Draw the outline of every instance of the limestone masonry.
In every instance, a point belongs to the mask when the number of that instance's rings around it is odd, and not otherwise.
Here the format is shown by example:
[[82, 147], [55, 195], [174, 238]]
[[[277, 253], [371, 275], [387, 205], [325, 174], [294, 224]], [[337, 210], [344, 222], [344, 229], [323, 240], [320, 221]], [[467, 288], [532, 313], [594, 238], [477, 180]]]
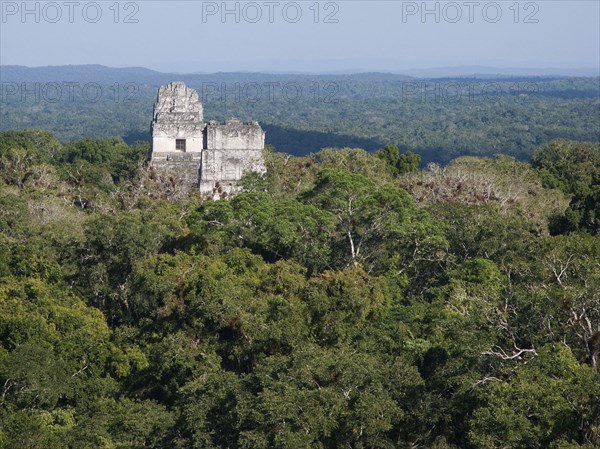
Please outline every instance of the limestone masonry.
[[157, 101], [154, 106], [152, 126], [152, 148], [149, 158], [150, 166], [155, 169], [168, 169], [174, 171], [185, 184], [199, 186], [201, 193], [213, 199], [221, 199], [237, 192], [239, 188], [238, 183], [244, 173], [250, 171], [265, 172], [263, 154], [265, 134], [257, 121], [243, 123], [233, 118], [222, 124], [214, 121], [204, 122], [202, 105], [195, 90], [186, 86], [183, 82], [174, 82], [159, 88]]

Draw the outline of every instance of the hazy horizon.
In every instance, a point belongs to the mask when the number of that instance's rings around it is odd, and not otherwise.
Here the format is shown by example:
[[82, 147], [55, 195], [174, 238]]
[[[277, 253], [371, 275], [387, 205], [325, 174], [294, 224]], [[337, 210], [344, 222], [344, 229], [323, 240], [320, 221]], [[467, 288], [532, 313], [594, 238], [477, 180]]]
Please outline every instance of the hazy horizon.
[[420, 77], [441, 76], [439, 77], [456, 76], [461, 77], [473, 75], [490, 76], [496, 75], [501, 76], [578, 76], [589, 77], [600, 76], [600, 68], [586, 67], [569, 67], [565, 68], [551, 67], [511, 67], [475, 66], [422, 67], [403, 70], [382, 70], [361, 68], [333, 71], [305, 71], [257, 70], [244, 70], [188, 72], [157, 70], [142, 66], [108, 66], [101, 64], [90, 63], [88, 64], [75, 64], [53, 65], [30, 66], [15, 64], [0, 64], [0, 67], [22, 67], [28, 69], [44, 69], [78, 67], [87, 67], [100, 66], [107, 69], [128, 70], [148, 70], [162, 74], [185, 75], [208, 75], [222, 73], [240, 73], [274, 75], [343, 75], [378, 74], [401, 75]]
[[349, 73], [372, 72], [405, 73], [413, 71], [474, 66], [526, 70], [600, 70], [600, 3], [588, 1], [488, 2], [392, 2], [388, 1], [288, 2], [85, 2], [76, 4], [49, 2], [5, 2], [1, 2], [0, 64], [28, 66], [100, 64], [110, 67], [141, 67], [168, 73], [256, 72], [271, 73]]

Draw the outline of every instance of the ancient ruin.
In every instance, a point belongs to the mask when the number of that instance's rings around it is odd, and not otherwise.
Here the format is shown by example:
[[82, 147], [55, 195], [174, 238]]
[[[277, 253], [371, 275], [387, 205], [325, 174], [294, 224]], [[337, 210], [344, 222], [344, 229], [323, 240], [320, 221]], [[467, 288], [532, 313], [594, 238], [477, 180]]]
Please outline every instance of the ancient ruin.
[[149, 157], [150, 167], [157, 170], [171, 170], [184, 184], [198, 186], [202, 194], [210, 198], [217, 199], [225, 198], [239, 191], [239, 182], [243, 174], [250, 171], [265, 172], [263, 154], [265, 134], [257, 121], [243, 123], [233, 118], [222, 124], [215, 121], [204, 122], [202, 105], [195, 90], [186, 86], [183, 82], [174, 82], [159, 88], [157, 101], [154, 106], [152, 126], [152, 147]]

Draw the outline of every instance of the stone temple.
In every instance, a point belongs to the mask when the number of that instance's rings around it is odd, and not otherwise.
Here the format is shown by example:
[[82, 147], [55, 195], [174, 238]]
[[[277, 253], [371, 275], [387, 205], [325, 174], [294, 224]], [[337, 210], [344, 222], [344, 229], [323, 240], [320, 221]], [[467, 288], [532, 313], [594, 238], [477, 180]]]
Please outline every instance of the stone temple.
[[153, 112], [153, 119], [151, 127], [152, 137], [152, 147], [149, 157], [149, 166], [156, 170], [170, 170], [185, 184], [198, 186], [204, 196], [214, 199], [225, 198], [239, 191], [239, 182], [243, 174], [250, 171], [263, 173], [265, 169], [263, 154], [265, 134], [257, 121], [243, 123], [233, 118], [222, 124], [215, 121], [204, 122], [202, 105], [195, 90], [186, 86], [183, 82], [173, 82], [160, 88]]

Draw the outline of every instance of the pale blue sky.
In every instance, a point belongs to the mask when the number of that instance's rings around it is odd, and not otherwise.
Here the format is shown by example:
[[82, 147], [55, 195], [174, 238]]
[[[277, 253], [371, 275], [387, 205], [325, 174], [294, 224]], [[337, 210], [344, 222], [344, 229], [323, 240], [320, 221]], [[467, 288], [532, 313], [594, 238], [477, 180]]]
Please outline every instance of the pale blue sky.
[[[116, 67], [140, 66], [167, 72], [268, 71], [310, 72], [367, 70], [400, 72], [405, 69], [472, 65], [537, 68], [547, 67], [570, 68], [600, 68], [600, 1], [488, 1], [427, 2], [426, 7], [433, 12], [422, 17], [422, 2], [382, 1], [303, 1], [294, 3], [285, 1], [225, 2], [229, 9], [239, 8], [239, 24], [235, 12], [221, 18], [221, 2], [180, 1], [96, 2], [77, 1], [78, 5], [69, 6], [62, 2], [25, 2], [32, 11], [22, 16], [22, 3], [2, 1], [0, 23], [0, 63], [33, 66], [75, 64], [100, 64]], [[138, 23], [124, 23], [126, 16], [131, 13]], [[328, 13], [337, 22], [324, 23]], [[303, 14], [296, 23], [292, 21], [299, 10]], [[94, 23], [99, 9], [103, 15]], [[268, 13], [273, 12], [271, 24]]]

